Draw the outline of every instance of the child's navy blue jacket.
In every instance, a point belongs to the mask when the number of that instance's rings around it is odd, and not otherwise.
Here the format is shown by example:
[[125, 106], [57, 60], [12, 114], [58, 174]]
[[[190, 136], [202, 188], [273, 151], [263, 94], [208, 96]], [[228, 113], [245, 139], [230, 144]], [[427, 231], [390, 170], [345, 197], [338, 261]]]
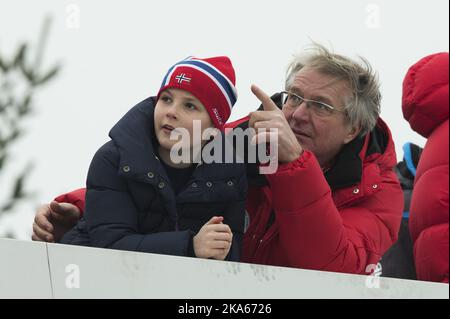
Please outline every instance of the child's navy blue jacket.
[[86, 210], [78, 225], [63, 237], [61, 243], [125, 250], [184, 256], [193, 256], [192, 237], [212, 216], [222, 216], [233, 232], [233, 243], [227, 259], [238, 261], [244, 228], [245, 206], [247, 187], [245, 164], [229, 163], [203, 163], [197, 166], [190, 180], [178, 194], [175, 193], [165, 171], [156, 154], [154, 124], [154, 98], [149, 98], [134, 106], [112, 129], [109, 135], [111, 139], [97, 151], [90, 166], [87, 181]]

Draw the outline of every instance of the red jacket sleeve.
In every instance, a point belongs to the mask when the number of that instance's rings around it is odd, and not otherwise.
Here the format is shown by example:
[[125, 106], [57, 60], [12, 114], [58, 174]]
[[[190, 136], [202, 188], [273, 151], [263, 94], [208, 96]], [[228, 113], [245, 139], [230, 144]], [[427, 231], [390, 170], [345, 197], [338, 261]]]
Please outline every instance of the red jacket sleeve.
[[376, 265], [382, 255], [393, 243], [392, 229], [398, 229], [397, 225], [400, 221], [403, 202], [401, 189], [395, 179], [387, 173], [379, 191], [364, 199], [343, 205], [337, 208], [333, 200], [331, 190], [324, 176], [317, 160], [312, 153], [305, 151], [297, 161], [287, 164], [281, 164], [277, 173], [268, 176], [273, 198], [273, 206], [279, 226], [279, 240], [280, 248], [287, 252], [289, 263], [293, 267], [360, 274], [365, 274], [367, 265]]
[[77, 206], [80, 211], [81, 215], [80, 214], [80, 218], [84, 212], [85, 208], [85, 200], [86, 190], [85, 188], [81, 188], [73, 191], [72, 192], [61, 195], [55, 198], [55, 202], [56, 201], [60, 203], [64, 202], [72, 204], [76, 206]]

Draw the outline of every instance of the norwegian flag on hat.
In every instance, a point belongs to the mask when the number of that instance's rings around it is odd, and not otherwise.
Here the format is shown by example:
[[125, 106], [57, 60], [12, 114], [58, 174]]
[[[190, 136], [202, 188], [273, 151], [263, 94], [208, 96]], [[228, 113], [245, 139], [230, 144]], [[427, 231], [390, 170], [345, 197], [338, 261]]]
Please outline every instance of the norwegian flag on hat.
[[188, 77], [187, 78], [185, 73], [180, 73], [182, 74], [177, 75], [175, 78], [179, 84], [183, 82], [184, 81], [188, 83], [190, 83], [191, 80], [192, 79]]

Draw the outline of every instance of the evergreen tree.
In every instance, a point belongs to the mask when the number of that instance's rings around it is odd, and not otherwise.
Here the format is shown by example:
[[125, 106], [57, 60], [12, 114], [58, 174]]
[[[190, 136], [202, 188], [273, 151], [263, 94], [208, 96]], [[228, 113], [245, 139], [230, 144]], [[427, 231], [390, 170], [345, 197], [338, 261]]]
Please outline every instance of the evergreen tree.
[[[60, 69], [60, 65], [54, 65], [51, 69], [43, 70], [41, 66], [43, 58], [44, 50], [50, 28], [51, 20], [48, 16], [44, 21], [41, 33], [36, 48], [31, 52], [29, 44], [25, 43], [20, 44], [11, 58], [5, 57], [0, 51], [0, 176], [7, 169], [8, 163], [11, 159], [9, 154], [11, 147], [23, 134], [23, 120], [31, 114], [34, 106], [34, 96], [38, 90], [56, 76]], [[26, 190], [26, 179], [32, 168], [31, 161], [14, 178], [10, 186], [10, 181], [2, 181], [3, 184], [7, 183], [10, 188], [6, 189], [6, 185], [0, 185], [0, 190], [2, 198], [6, 196], [5, 202], [0, 202], [0, 217], [7, 213], [10, 213], [18, 203], [29, 196], [30, 192]], [[34, 59], [30, 60], [33, 53]]]

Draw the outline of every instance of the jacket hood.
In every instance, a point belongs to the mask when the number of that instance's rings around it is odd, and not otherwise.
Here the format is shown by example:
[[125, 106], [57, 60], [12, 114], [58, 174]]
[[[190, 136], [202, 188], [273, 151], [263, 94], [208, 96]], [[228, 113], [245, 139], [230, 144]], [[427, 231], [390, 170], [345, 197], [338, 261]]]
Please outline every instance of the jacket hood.
[[404, 79], [403, 88], [402, 106], [404, 117], [410, 124], [412, 129], [421, 135], [427, 138], [434, 129], [449, 118], [449, 54], [446, 52], [430, 55], [422, 59], [410, 67]]

